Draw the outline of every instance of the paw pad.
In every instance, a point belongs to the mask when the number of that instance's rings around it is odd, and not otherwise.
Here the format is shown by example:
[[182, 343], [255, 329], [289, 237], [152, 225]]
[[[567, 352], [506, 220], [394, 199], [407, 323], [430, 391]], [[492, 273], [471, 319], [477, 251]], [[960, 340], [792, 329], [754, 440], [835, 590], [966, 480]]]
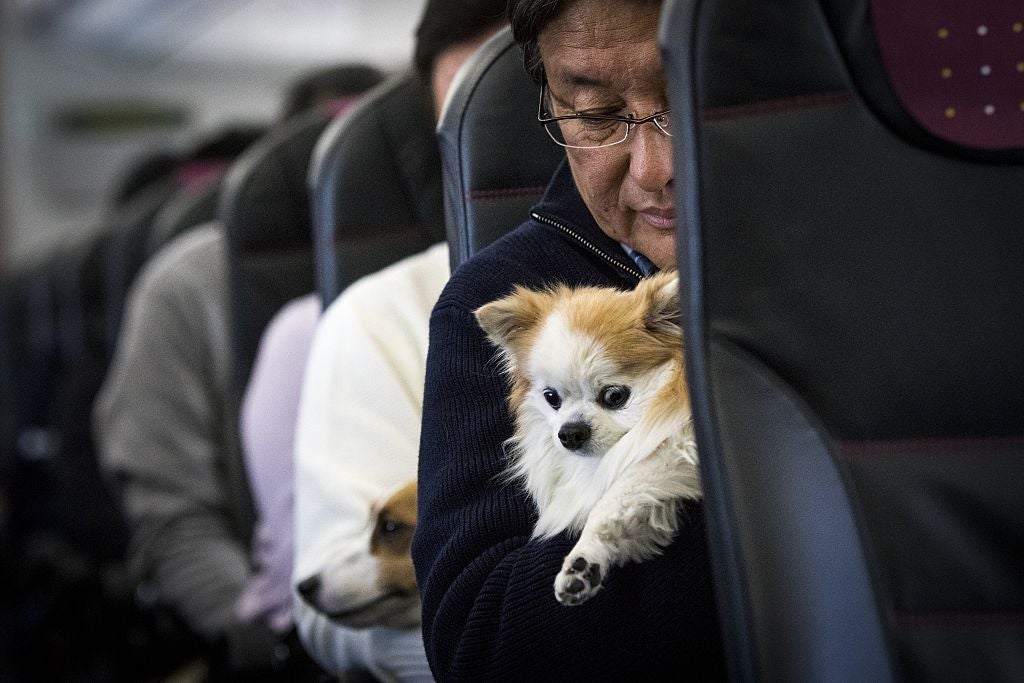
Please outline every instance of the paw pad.
[[568, 606], [578, 605], [589, 599], [601, 588], [602, 580], [602, 573], [600, 564], [590, 562], [582, 555], [571, 560], [567, 559], [555, 581], [555, 589], [556, 599], [561, 603]]

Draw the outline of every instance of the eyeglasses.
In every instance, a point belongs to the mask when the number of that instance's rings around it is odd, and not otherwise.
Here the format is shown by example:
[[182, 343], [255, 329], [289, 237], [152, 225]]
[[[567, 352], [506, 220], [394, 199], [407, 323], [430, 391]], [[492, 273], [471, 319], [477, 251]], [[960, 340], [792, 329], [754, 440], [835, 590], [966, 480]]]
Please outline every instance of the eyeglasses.
[[667, 136], [672, 136], [671, 109], [663, 110], [641, 118], [594, 114], [577, 114], [561, 116], [551, 116], [545, 104], [549, 94], [546, 81], [542, 81], [538, 111], [538, 120], [544, 127], [552, 139], [561, 146], [569, 148], [588, 149], [606, 147], [618, 144], [626, 140], [631, 129], [644, 123], [653, 122], [658, 129]]

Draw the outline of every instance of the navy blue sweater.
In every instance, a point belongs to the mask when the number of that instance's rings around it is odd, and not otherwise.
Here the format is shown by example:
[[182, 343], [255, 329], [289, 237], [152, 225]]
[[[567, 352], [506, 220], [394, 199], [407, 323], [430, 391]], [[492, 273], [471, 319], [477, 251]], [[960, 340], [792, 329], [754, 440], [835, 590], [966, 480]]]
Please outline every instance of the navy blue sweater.
[[423, 601], [423, 628], [427, 657], [439, 681], [632, 680], [715, 680], [725, 677], [700, 505], [686, 507], [682, 532], [662, 557], [610, 571], [603, 591], [582, 606], [564, 607], [554, 598], [553, 581], [574, 541], [565, 535], [545, 541], [529, 540], [537, 512], [522, 487], [498, 481], [505, 464], [501, 443], [512, 434], [512, 419], [506, 405], [507, 384], [494, 360], [495, 351], [472, 316], [474, 309], [509, 292], [515, 283], [537, 288], [556, 282], [630, 289], [638, 283], [641, 273], [620, 246], [598, 228], [575, 188], [568, 167], [564, 163], [529, 220], [458, 268], [432, 311], [419, 464], [419, 517], [412, 552]]

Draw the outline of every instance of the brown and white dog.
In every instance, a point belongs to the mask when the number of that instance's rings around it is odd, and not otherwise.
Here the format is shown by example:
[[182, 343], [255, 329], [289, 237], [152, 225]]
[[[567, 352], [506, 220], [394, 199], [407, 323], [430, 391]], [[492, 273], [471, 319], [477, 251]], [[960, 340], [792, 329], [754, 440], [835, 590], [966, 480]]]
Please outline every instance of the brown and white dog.
[[614, 567], [655, 556], [672, 540], [679, 526], [678, 503], [701, 496], [697, 453], [685, 380], [677, 275], [659, 274], [640, 283], [634, 291], [590, 287], [575, 289], [563, 286], [541, 292], [519, 287], [510, 295], [477, 309], [476, 319], [496, 347], [512, 386], [508, 401], [515, 418], [515, 433], [507, 445], [511, 458], [509, 476], [525, 485], [540, 514], [532, 536], [547, 539], [564, 531], [580, 536], [554, 581], [555, 597], [565, 605], [580, 605], [600, 590], [605, 572]]
[[338, 623], [353, 628], [380, 626], [395, 628], [411, 628], [420, 625], [421, 603], [416, 583], [410, 549], [417, 518], [417, 489], [415, 480], [403, 486], [376, 505], [371, 516], [372, 526], [363, 534], [331, 547], [319, 571], [301, 580], [296, 587], [300, 595], [309, 604]]

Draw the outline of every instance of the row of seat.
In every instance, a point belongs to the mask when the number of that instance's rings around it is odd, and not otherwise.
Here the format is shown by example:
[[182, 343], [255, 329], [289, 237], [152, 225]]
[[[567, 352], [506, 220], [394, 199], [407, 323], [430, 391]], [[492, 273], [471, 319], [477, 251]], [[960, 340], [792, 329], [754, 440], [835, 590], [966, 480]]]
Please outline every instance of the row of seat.
[[[117, 648], [116, 642], [128, 628], [137, 632], [134, 647], [122, 648], [114, 659], [124, 669], [142, 673], [165, 665], [164, 653], [174, 653], [183, 634], [170, 619], [144, 617], [133, 595], [135, 588], [122, 562], [129, 535], [119, 507], [99, 472], [91, 426], [91, 405], [113, 356], [128, 288], [143, 263], [179, 232], [214, 217], [221, 176], [227, 165], [264, 132], [259, 128], [230, 128], [205, 139], [184, 155], [155, 154], [132, 169], [121, 192], [93, 236], [5, 279], [0, 300], [0, 493], [7, 501], [0, 531], [4, 580], [0, 595], [0, 614], [5, 632], [16, 634], [0, 647], [0, 666], [9, 661], [46, 663], [48, 672], [64, 671], [50, 652], [56, 647], [83, 671]], [[97, 609], [102, 609], [110, 629], [96, 631]], [[70, 638], [75, 632], [95, 634], [87, 638]]]
[[[1021, 501], [1024, 381], [1020, 209], [1024, 173], [1019, 142], [981, 150], [919, 123], [889, 83], [868, 4], [797, 0], [758, 8], [736, 1], [669, 0], [665, 6], [662, 41], [675, 121], [676, 184], [688, 368], [705, 480], [712, 552], [732, 673], [739, 680], [784, 678], [822, 680], [974, 677], [1009, 680], [1024, 671], [1024, 590], [1017, 550], [1024, 545], [1024, 511]], [[406, 75], [381, 86], [342, 120], [303, 123], [266, 150], [268, 183], [314, 197], [307, 223], [295, 206], [279, 220], [244, 184], [257, 176], [233, 168], [218, 210], [228, 227], [234, 311], [252, 313], [233, 321], [241, 387], [262, 327], [283, 302], [316, 286], [327, 303], [351, 281], [447, 236], [454, 267], [523, 220], [562, 156], [533, 121], [537, 87], [528, 80], [507, 31], [488, 42], [463, 69], [439, 127], [442, 177], [430, 172], [431, 114], [398, 104], [418, 85]], [[423, 132], [422, 154], [394, 155], [388, 131], [405, 124]], [[444, 210], [411, 201], [424, 187], [435, 188]], [[314, 161], [289, 167], [287, 148]]]

